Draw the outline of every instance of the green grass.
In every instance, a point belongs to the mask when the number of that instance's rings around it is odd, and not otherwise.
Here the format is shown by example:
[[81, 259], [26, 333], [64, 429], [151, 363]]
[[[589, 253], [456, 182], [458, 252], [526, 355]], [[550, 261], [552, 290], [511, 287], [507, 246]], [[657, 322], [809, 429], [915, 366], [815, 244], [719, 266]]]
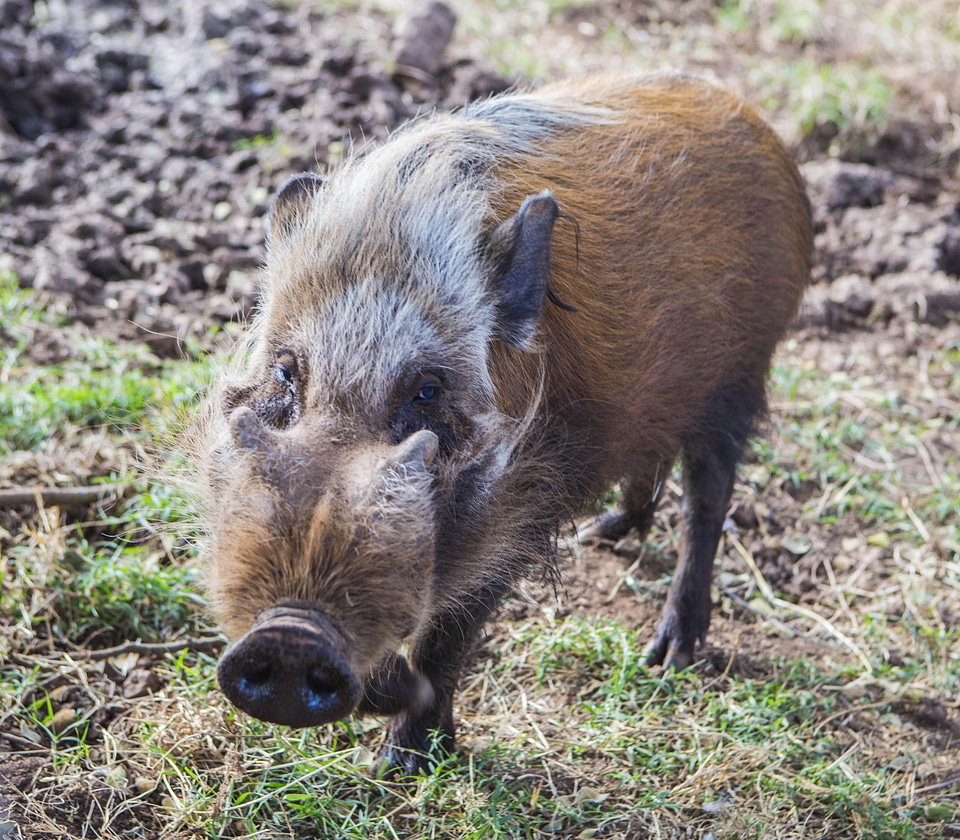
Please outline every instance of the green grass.
[[111, 348], [98, 342], [95, 347], [80, 348], [79, 358], [54, 366], [6, 363], [0, 373], [5, 378], [19, 380], [18, 389], [5, 390], [0, 398], [0, 452], [6, 454], [18, 450], [33, 450], [52, 439], [62, 428], [144, 430], [144, 417], [156, 406], [179, 390], [179, 386], [162, 375], [162, 365], [156, 374], [144, 370], [142, 365], [156, 363], [141, 353], [132, 354], [119, 352], [106, 357]]
[[[960, 504], [960, 479], [954, 470], [937, 470], [933, 475], [917, 469], [926, 454], [924, 442], [946, 424], [956, 424], [955, 418], [947, 417], [891, 389], [864, 388], [845, 374], [835, 374], [825, 382], [817, 370], [785, 366], [773, 370], [773, 389], [792, 403], [790, 415], [776, 420], [780, 437], [790, 448], [789, 454], [775, 451], [773, 441], [759, 437], [754, 446], [757, 459], [773, 466], [777, 476], [797, 487], [808, 481], [816, 486], [820, 494], [808, 501], [804, 510], [826, 524], [835, 524], [854, 511], [863, 525], [875, 531], [877, 544], [889, 544], [883, 537], [903, 539], [918, 546], [930, 541], [930, 528], [956, 528], [953, 513]], [[945, 369], [953, 366], [949, 356], [941, 362]], [[903, 465], [912, 467], [908, 475]]]
[[[12, 276], [0, 274], [0, 309], [8, 342], [0, 369], [0, 458], [24, 459], [32, 452], [75, 473], [60, 480], [76, 484], [120, 484], [129, 487], [124, 500], [93, 522], [62, 523], [57, 512], [42, 512], [37, 523], [14, 539], [8, 534], [3, 541], [4, 586], [0, 590], [0, 614], [19, 616], [26, 626], [45, 625], [52, 637], [80, 644], [95, 636], [101, 640], [159, 639], [176, 627], [193, 627], [199, 599], [196, 569], [182, 567], [174, 561], [186, 551], [188, 531], [179, 536], [174, 529], [187, 512], [181, 491], [148, 466], [163, 463], [166, 473], [175, 472], [175, 457], [157, 446], [161, 440], [169, 446], [197, 399], [198, 392], [209, 375], [209, 361], [160, 361], [143, 346], [114, 344], [102, 338], [77, 338], [69, 361], [51, 365], [33, 363], [29, 353], [33, 336], [45, 327], [59, 326], [28, 291], [21, 290]], [[89, 458], [67, 459], [72, 450], [89, 448]]]
[[187, 345], [188, 361], [160, 360], [143, 345], [116, 343], [98, 336], [72, 335], [70, 359], [58, 364], [37, 364], [28, 352], [36, 334], [46, 328], [58, 329], [63, 326], [59, 318], [51, 316], [28, 290], [20, 289], [14, 276], [0, 272], [0, 315], [3, 335], [7, 340], [0, 357], [0, 457], [64, 443], [69, 436], [98, 431], [128, 443], [145, 443], [160, 438], [169, 441], [185, 418], [196, 409], [198, 394], [211, 374], [210, 360], [201, 357], [197, 348]]
[[757, 3], [750, 0], [727, 0], [717, 6], [714, 12], [717, 24], [721, 29], [731, 33], [745, 33], [752, 25], [761, 28], [780, 44], [803, 44], [810, 41], [816, 34], [824, 15], [823, 4], [814, 0], [795, 0], [788, 2], [781, 0], [771, 3]]
[[[765, 837], [773, 818], [787, 819], [799, 809], [838, 832], [843, 837], [929, 837], [929, 805], [908, 808], [895, 802], [905, 769], [858, 767], [846, 720], [858, 714], [856, 705], [837, 692], [824, 691], [828, 678], [804, 661], [779, 663], [773, 680], [707, 679], [693, 671], [665, 681], [636, 668], [634, 634], [619, 624], [571, 618], [550, 626], [510, 625], [505, 631], [539, 667], [519, 667], [508, 657], [487, 678], [515, 681], [531, 702], [530, 723], [544, 729], [556, 718], [563, 727], [563, 741], [532, 749], [530, 732], [503, 739], [484, 734], [427, 778], [401, 783], [386, 782], [369, 776], [370, 739], [350, 724], [300, 734], [239, 719], [216, 698], [210, 660], [189, 668], [177, 665], [179, 678], [191, 686], [184, 702], [208, 704], [220, 716], [204, 747], [197, 747], [197, 726], [209, 725], [212, 718], [186, 714], [166, 725], [144, 718], [136, 730], [146, 750], [137, 760], [160, 767], [170, 818], [212, 836], [268, 836], [365, 838], [426, 837], [523, 838], [545, 833], [573, 837], [615, 837], [677, 822], [699, 830], [726, 828], [740, 836]], [[551, 685], [567, 682], [570, 671], [603, 688], [556, 706]], [[482, 715], [478, 723], [495, 730], [500, 720]], [[750, 803], [753, 812], [741, 817], [737, 803]], [[536, 692], [546, 690], [551, 702], [537, 702]]]
[[146, 431], [156, 432], [155, 421], [162, 405], [186, 411], [195, 398], [195, 392], [185, 390], [185, 384], [196, 383], [207, 373], [202, 362], [191, 365], [160, 361], [144, 348], [116, 346], [100, 339], [79, 343], [71, 360], [55, 365], [37, 365], [18, 354], [8, 354], [0, 367], [0, 380], [18, 385], [0, 390], [0, 455], [20, 450], [34, 450], [56, 438], [62, 438], [63, 430], [89, 431], [99, 429], [144, 437]]
[[[869, 66], [850, 63], [818, 63], [805, 58], [779, 65], [775, 82], [781, 86], [788, 110], [792, 113], [803, 135], [827, 128], [841, 136], [863, 131], [874, 137], [887, 123], [894, 98], [894, 91], [883, 70]], [[782, 101], [770, 99], [766, 104], [772, 109], [779, 107]]]

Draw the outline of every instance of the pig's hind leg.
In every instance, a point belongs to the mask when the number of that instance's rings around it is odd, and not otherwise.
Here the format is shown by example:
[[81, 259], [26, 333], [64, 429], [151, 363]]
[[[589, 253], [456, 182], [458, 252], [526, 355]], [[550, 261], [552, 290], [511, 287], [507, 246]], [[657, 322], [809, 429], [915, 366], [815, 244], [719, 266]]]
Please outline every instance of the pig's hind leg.
[[[578, 537], [584, 541], [599, 539], [615, 543], [634, 529], [640, 541], [644, 539], [651, 526], [660, 496], [661, 487], [672, 468], [675, 457], [662, 460], [653, 470], [641, 476], [627, 476], [620, 483], [620, 498], [615, 506], [597, 516], [578, 530]], [[642, 458], [642, 463], [650, 463]]]
[[714, 561], [733, 488], [737, 464], [752, 428], [754, 416], [764, 403], [762, 379], [759, 388], [748, 382], [722, 388], [714, 393], [695, 435], [684, 441], [682, 455], [683, 477], [683, 525], [680, 557], [656, 633], [645, 651], [645, 662], [649, 665], [662, 664], [667, 668], [682, 669], [692, 662], [696, 642], [704, 643], [710, 619], [710, 591]]

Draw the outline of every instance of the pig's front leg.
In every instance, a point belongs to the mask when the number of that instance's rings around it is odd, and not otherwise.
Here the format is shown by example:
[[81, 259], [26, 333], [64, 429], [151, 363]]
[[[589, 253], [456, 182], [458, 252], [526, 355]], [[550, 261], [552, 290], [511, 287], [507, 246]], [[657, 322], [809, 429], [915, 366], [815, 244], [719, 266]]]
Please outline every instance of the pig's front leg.
[[452, 710], [453, 700], [465, 662], [472, 651], [483, 626], [496, 608], [503, 593], [499, 587], [484, 590], [466, 599], [462, 608], [440, 614], [428, 630], [417, 642], [411, 656], [411, 663], [416, 672], [428, 680], [433, 694], [432, 700], [417, 711], [405, 710], [392, 719], [387, 738], [378, 760], [378, 774], [415, 775], [430, 772], [432, 764], [455, 749], [455, 729]]
[[406, 659], [398, 654], [393, 654], [385, 660], [367, 680], [364, 686], [364, 694], [356, 712], [362, 715], [366, 714], [392, 716], [402, 713], [418, 713], [429, 706], [433, 701], [433, 688], [429, 680], [411, 669]]

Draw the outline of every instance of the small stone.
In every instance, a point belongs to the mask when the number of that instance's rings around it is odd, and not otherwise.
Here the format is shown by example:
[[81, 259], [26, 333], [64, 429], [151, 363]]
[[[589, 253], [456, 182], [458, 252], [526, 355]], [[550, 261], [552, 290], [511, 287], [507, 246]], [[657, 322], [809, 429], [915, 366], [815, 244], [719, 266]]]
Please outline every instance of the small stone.
[[66, 706], [54, 713], [49, 725], [52, 731], [57, 734], [61, 734], [70, 726], [76, 722], [77, 716], [77, 710], [72, 707]]
[[801, 556], [809, 552], [812, 548], [812, 542], [808, 537], [802, 534], [794, 534], [784, 537], [781, 541], [781, 546], [792, 555], [797, 556]]
[[853, 565], [852, 559], [846, 555], [841, 554], [835, 556], [833, 560], [833, 567], [835, 571], [843, 573], [849, 571]]
[[139, 668], [132, 670], [124, 681], [123, 694], [124, 699], [132, 699], [154, 693], [163, 683], [162, 678], [154, 671]]
[[67, 695], [73, 690], [74, 686], [68, 683], [57, 687], [51, 690], [48, 695], [50, 700], [54, 703], [61, 703], [67, 699]]
[[122, 765], [114, 765], [107, 770], [105, 777], [105, 781], [107, 785], [114, 789], [119, 790], [126, 788], [128, 781], [126, 771]]

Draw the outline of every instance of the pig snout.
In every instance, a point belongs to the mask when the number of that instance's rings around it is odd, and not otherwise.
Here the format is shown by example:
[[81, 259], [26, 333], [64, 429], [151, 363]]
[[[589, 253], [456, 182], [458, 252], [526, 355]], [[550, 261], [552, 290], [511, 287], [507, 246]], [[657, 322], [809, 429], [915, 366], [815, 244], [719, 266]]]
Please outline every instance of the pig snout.
[[352, 712], [362, 697], [361, 683], [341, 655], [346, 645], [339, 632], [320, 613], [296, 607], [277, 607], [262, 614], [252, 629], [232, 646], [220, 661], [217, 674], [221, 688], [231, 703], [251, 716], [268, 722], [295, 727], [315, 726], [341, 719]]

